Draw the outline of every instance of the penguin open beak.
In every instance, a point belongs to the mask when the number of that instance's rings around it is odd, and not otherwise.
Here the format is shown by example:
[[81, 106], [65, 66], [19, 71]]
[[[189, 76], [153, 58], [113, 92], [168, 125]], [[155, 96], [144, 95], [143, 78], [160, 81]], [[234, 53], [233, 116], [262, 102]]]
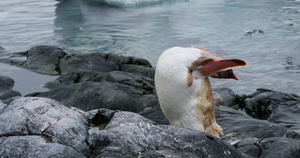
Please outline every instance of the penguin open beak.
[[238, 80], [238, 79], [234, 74], [231, 68], [242, 67], [247, 65], [245, 61], [238, 59], [223, 59], [219, 60], [215, 60], [205, 63], [199, 70], [200, 73], [204, 76], [210, 76], [214, 78], [220, 78], [233, 79]]

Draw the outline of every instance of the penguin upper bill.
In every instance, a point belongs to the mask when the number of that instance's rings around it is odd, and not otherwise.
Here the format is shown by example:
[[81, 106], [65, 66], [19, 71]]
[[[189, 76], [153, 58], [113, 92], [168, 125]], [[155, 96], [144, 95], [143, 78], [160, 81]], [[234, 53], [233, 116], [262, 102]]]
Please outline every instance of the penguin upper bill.
[[233, 79], [238, 80], [238, 79], [230, 68], [241, 67], [248, 65], [243, 60], [237, 59], [223, 59], [221, 60], [212, 60], [202, 65], [202, 66], [199, 70], [199, 71], [204, 77], [208, 77], [210, 76], [216, 78], [229, 78]]

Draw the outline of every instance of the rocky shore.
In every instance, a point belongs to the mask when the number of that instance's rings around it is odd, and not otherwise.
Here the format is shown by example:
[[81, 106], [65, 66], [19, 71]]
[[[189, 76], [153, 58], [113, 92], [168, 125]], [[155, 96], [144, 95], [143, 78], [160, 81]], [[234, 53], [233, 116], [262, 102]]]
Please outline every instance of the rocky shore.
[[171, 126], [159, 107], [154, 85], [154, 70], [147, 60], [140, 58], [119, 56], [111, 54], [99, 53], [79, 55], [69, 54], [59, 48], [52, 46], [36, 46], [25, 52], [13, 53], [7, 53], [2, 48], [0, 62], [23, 68], [40, 73], [59, 76], [56, 80], [49, 82], [45, 85], [50, 91], [33, 93], [23, 96], [17, 91], [13, 90], [14, 80], [7, 76], [0, 76], [0, 157], [150, 157], [260, 157], [284, 157], [295, 158], [300, 156], [300, 97], [296, 95], [283, 93], [264, 89], [260, 89], [249, 95], [236, 94], [228, 88], [222, 88], [214, 89], [223, 99], [225, 105], [215, 106], [217, 122], [222, 126], [224, 133], [221, 139], [202, 132]]

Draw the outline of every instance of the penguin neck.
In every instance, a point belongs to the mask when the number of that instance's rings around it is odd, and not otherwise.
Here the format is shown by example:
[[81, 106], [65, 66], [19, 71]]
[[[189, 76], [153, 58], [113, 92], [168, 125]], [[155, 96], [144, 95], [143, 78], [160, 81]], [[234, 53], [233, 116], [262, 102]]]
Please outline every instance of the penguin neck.
[[196, 110], [196, 117], [198, 120], [198, 121], [202, 123], [204, 129], [209, 126], [214, 122], [215, 122], [215, 116], [213, 100], [212, 89], [209, 79], [210, 78], [203, 78], [205, 79], [201, 79], [201, 86], [199, 90], [196, 95], [197, 99]]
[[197, 96], [199, 103], [202, 103], [202, 105], [207, 104], [205, 103], [210, 103], [207, 105], [213, 104], [213, 100], [212, 89], [209, 78], [204, 78], [202, 79], [201, 80], [201, 88], [200, 86], [199, 90], [196, 95], [197, 95]]

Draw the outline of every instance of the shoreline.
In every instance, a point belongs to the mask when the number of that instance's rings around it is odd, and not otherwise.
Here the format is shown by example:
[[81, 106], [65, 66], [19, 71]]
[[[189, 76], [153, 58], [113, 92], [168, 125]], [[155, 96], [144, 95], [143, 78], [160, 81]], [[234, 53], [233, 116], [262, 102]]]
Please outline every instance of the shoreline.
[[[107, 157], [111, 156], [118, 157], [135, 157], [139, 156], [144, 157], [192, 156], [234, 157], [276, 157], [297, 156], [300, 150], [300, 96], [292, 94], [283, 93], [261, 88], [248, 95], [238, 94], [228, 88], [213, 88], [223, 99], [225, 105], [215, 106], [216, 120], [222, 126], [224, 133], [220, 139], [202, 132], [188, 129], [171, 126], [160, 109], [154, 85], [154, 70], [148, 60], [140, 58], [120, 56], [111, 54], [99, 53], [80, 55], [72, 55], [65, 53], [62, 49], [52, 46], [36, 46], [26, 52], [11, 54], [5, 58], [1, 58], [1, 62], [12, 64], [28, 71], [26, 75], [37, 72], [50, 75], [57, 75], [54, 79], [44, 84], [49, 90], [42, 92], [34, 92], [22, 96], [14, 87], [14, 79], [0, 75], [0, 153], [8, 155], [19, 155], [31, 157], [37, 157], [41, 155], [52, 156], [58, 156], [95, 157], [100, 156]], [[45, 153], [43, 148], [53, 149], [53, 152]], [[20, 150], [16, 154], [14, 149], [17, 145]], [[29, 146], [23, 144], [34, 144], [34, 146]]]

